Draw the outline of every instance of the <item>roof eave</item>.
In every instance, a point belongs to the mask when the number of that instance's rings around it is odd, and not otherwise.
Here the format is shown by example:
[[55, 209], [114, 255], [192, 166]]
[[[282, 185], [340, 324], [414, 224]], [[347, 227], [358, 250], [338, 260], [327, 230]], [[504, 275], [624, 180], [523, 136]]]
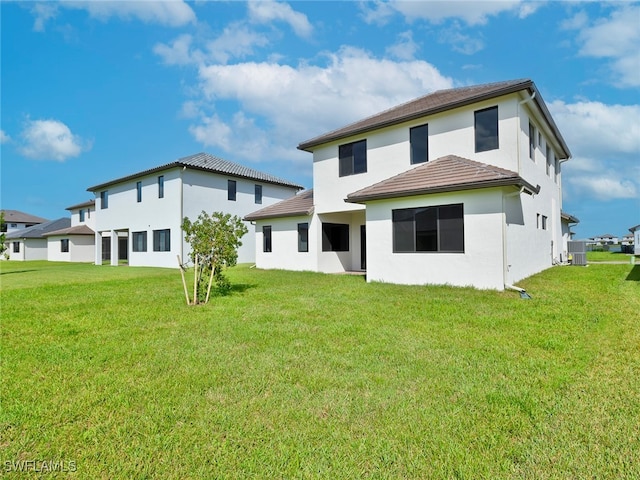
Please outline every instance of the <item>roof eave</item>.
[[278, 218], [296, 217], [303, 216], [309, 216], [313, 214], [313, 208], [302, 211], [296, 211], [279, 213], [275, 214], [259, 215], [247, 215], [242, 219], [246, 221], [251, 221], [264, 220]]
[[520, 178], [511, 178], [507, 179], [495, 180], [480, 182], [474, 182], [463, 184], [441, 186], [439, 187], [423, 188], [419, 189], [368, 195], [348, 196], [344, 201], [348, 203], [364, 203], [369, 201], [389, 199], [423, 195], [480, 189], [496, 187], [511, 186], [523, 187], [527, 194], [538, 194], [540, 190], [540, 186], [533, 187], [531, 184]]
[[473, 96], [444, 105], [411, 114], [358, 129], [341, 134], [331, 135], [330, 134], [319, 136], [305, 142], [300, 143], [297, 148], [303, 151], [312, 152], [311, 148], [338, 140], [406, 122], [426, 116], [435, 114], [480, 102], [486, 100], [517, 92], [529, 88], [535, 88], [533, 82], [529, 79], [520, 83], [509, 86], [496, 91], [484, 93]]

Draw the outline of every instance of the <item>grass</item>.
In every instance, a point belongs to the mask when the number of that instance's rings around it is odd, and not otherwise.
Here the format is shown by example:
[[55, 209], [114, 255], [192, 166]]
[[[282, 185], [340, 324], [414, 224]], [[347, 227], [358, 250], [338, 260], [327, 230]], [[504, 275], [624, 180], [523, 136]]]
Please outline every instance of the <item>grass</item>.
[[619, 252], [601, 251], [589, 251], [586, 253], [588, 262], [624, 262], [629, 263], [632, 255]]
[[9, 477], [11, 461], [75, 461], [76, 473], [51, 472], [51, 478], [133, 479], [266, 478], [517, 478], [640, 478], [640, 327], [640, 265], [594, 265], [587, 267], [555, 267], [520, 283], [534, 298], [522, 301], [516, 293], [442, 287], [413, 287], [365, 283], [361, 277], [254, 270], [242, 265], [229, 271], [234, 287], [230, 295], [215, 297], [208, 306], [186, 307], [179, 272], [171, 270], [30, 262], [1, 262], [2, 352], [0, 434], [0, 468]]

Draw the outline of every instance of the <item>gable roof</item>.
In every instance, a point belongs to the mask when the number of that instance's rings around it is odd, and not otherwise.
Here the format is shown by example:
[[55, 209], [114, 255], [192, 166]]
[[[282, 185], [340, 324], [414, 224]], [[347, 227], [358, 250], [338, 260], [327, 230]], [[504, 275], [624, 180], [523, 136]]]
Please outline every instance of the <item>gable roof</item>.
[[313, 212], [313, 189], [309, 189], [295, 196], [249, 214], [244, 217], [244, 220], [250, 221], [262, 219], [296, 216], [311, 215]]
[[78, 225], [71, 227], [62, 229], [48, 232], [42, 235], [44, 236], [65, 235], [95, 235], [95, 231], [85, 225]]
[[93, 192], [115, 184], [127, 181], [135, 178], [178, 167], [184, 167], [202, 171], [232, 176], [242, 178], [294, 188], [302, 189], [302, 186], [275, 176], [252, 169], [220, 158], [210, 154], [201, 152], [190, 156], [180, 158], [175, 161], [153, 168], [90, 187], [86, 190]]
[[523, 179], [515, 172], [453, 155], [448, 155], [426, 163], [380, 182], [347, 195], [345, 202], [358, 203], [374, 200], [465, 190], [502, 186], [516, 186], [523, 187], [530, 193], [538, 193], [540, 187], [534, 187]]
[[629, 227], [629, 231], [633, 233], [634, 232], [638, 230], [640, 230], [640, 224], [635, 226], [634, 226], [630, 228]]
[[303, 142], [298, 145], [298, 149], [311, 152], [313, 148], [322, 144], [389, 126], [441, 112], [524, 90], [534, 97], [532, 102], [536, 103], [562, 149], [562, 158], [569, 158], [571, 154], [566, 144], [534, 83], [529, 79], [520, 79], [473, 86], [441, 90], [426, 95], [402, 104], [364, 119]]
[[49, 221], [26, 228], [7, 233], [5, 239], [7, 240], [14, 239], [33, 238], [31, 239], [39, 238], [43, 238], [47, 233], [58, 230], [70, 227], [71, 222], [70, 218], [60, 218], [56, 220]]
[[90, 199], [88, 201], [74, 205], [67, 207], [66, 210], [70, 210], [79, 209], [86, 207], [94, 207], [95, 205], [95, 199]]
[[31, 223], [36, 224], [46, 222], [49, 220], [19, 211], [15, 210], [10, 210], [2, 209], [1, 212], [4, 213], [4, 223]]

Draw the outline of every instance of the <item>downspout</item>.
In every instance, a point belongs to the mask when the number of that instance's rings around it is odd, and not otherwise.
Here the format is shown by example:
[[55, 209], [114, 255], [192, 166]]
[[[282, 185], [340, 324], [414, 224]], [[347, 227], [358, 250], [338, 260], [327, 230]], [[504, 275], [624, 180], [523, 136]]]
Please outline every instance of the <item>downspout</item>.
[[508, 258], [507, 252], [508, 252], [507, 246], [506, 221], [506, 199], [510, 197], [518, 196], [522, 194], [524, 190], [524, 186], [522, 185], [518, 191], [506, 194], [503, 193], [502, 200], [502, 210], [503, 214], [502, 231], [503, 259], [503, 280], [504, 288], [508, 290], [512, 290], [520, 292], [521, 299], [529, 299], [531, 298], [524, 289], [508, 284], [507, 281], [508, 268], [509, 266], [507, 262]]

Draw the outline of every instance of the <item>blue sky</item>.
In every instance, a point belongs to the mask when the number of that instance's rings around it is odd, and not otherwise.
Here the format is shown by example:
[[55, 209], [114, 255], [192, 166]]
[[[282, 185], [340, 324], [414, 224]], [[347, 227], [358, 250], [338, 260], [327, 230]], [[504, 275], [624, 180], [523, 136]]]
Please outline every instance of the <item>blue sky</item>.
[[184, 2], [179, 0], [166, 2], [146, 1], [1, 2], [1, 206], [52, 219], [69, 215], [65, 208], [92, 198], [87, 187], [204, 151], [311, 187], [312, 155], [295, 149], [299, 142], [437, 89], [529, 77], [536, 83], [574, 156], [563, 168], [564, 210], [582, 220], [574, 229], [580, 239], [606, 233], [621, 235], [640, 222], [640, 2], [451, 1], [399, 2], [393, 1], [355, 2]]

